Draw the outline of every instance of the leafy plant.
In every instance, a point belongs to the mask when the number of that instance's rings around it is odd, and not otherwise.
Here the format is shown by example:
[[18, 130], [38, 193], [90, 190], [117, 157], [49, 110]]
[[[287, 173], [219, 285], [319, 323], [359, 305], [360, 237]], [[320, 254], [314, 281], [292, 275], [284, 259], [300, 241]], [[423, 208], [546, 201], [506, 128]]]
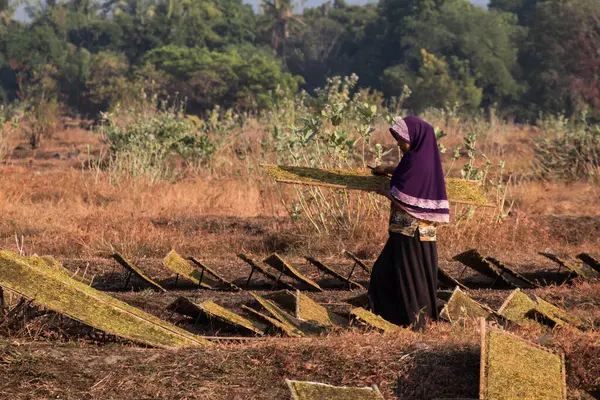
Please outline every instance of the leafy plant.
[[101, 128], [100, 132], [104, 141], [108, 147], [110, 156], [109, 169], [117, 175], [144, 176], [154, 179], [172, 178], [177, 174], [177, 170], [172, 167], [177, 159], [182, 160], [189, 168], [210, 159], [215, 150], [213, 142], [205, 133], [198, 131], [190, 120], [182, 117], [177, 109], [158, 109], [155, 115], [148, 119], [135, 119], [124, 126], [120, 126], [114, 121], [115, 116], [111, 114], [104, 114], [107, 124]]
[[[497, 212], [494, 216], [495, 221], [499, 221], [507, 217], [510, 210], [512, 209], [513, 203], [509, 203], [507, 199], [511, 178], [506, 181], [504, 180], [505, 160], [500, 160], [497, 166], [493, 165], [489, 158], [478, 150], [477, 145], [478, 134], [473, 131], [469, 131], [463, 138], [463, 147], [459, 146], [455, 147], [452, 159], [452, 162], [445, 175], [449, 175], [455, 163], [464, 156], [465, 160], [460, 172], [462, 179], [478, 181], [494, 199], [497, 207]], [[475, 207], [468, 205], [462, 207], [455, 217], [455, 221], [458, 223], [470, 221], [475, 215]], [[436, 132], [436, 136], [443, 137], [442, 133]]]
[[[384, 156], [389, 153], [379, 144], [373, 144], [371, 138], [376, 122], [380, 116], [378, 107], [365, 101], [363, 96], [353, 96], [352, 91], [359, 78], [354, 75], [349, 77], [336, 77], [328, 79], [324, 88], [317, 90], [316, 99], [306, 99], [311, 108], [302, 107], [303, 115], [297, 116], [298, 123], [292, 125], [287, 129], [274, 129], [271, 142], [276, 151], [278, 163], [327, 168], [366, 168], [368, 162], [380, 163]], [[297, 195], [295, 200], [286, 205], [289, 213], [294, 221], [308, 221], [318, 234], [327, 233], [333, 230], [352, 235], [367, 215], [380, 212], [379, 198], [373, 194], [357, 193], [349, 193], [344, 190], [331, 190], [317, 187], [305, 188], [294, 187]]]
[[461, 171], [462, 179], [475, 180], [484, 182], [491, 165], [489, 159], [483, 154], [480, 155], [484, 160], [484, 165], [479, 167], [476, 165], [477, 157], [477, 150], [476, 146], [477, 136], [474, 132], [470, 132], [465, 136], [463, 138], [464, 147], [467, 153], [467, 159]]

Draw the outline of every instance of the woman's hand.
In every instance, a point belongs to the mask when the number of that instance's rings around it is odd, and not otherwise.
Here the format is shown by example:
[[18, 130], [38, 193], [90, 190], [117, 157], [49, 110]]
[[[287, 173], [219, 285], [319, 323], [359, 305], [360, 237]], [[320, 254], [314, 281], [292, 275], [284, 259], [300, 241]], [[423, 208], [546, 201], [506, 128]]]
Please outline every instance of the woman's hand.
[[394, 167], [389, 166], [379, 165], [379, 166], [372, 168], [372, 173], [375, 175], [389, 175], [393, 173]]

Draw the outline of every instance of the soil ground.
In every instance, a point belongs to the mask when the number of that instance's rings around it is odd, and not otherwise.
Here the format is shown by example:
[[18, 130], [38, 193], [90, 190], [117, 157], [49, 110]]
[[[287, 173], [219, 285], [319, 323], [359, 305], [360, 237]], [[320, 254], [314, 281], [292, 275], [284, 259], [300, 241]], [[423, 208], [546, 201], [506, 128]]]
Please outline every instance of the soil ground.
[[[385, 241], [385, 213], [373, 216], [355, 236], [317, 236], [294, 225], [281, 209], [277, 190], [241, 167], [217, 175], [200, 175], [177, 182], [111, 184], [103, 171], [84, 168], [89, 156], [99, 152], [98, 140], [85, 131], [62, 131], [41, 150], [33, 153], [17, 137], [11, 158], [0, 167], [0, 248], [57, 257], [70, 272], [93, 277], [95, 287], [148, 312], [198, 334], [222, 338], [209, 348], [173, 351], [152, 349], [104, 335], [57, 315], [28, 309], [28, 320], [0, 321], [0, 399], [289, 399], [285, 379], [318, 381], [335, 385], [366, 386], [376, 384], [387, 399], [477, 398], [479, 393], [480, 341], [476, 320], [453, 325], [442, 321], [429, 325], [425, 333], [403, 332], [384, 335], [354, 324], [348, 329], [297, 339], [275, 336], [255, 337], [214, 322], [193, 319], [172, 313], [166, 307], [181, 295], [197, 303], [210, 299], [236, 312], [251, 300], [250, 291], [262, 294], [273, 292], [272, 284], [255, 272], [249, 287], [245, 286], [251, 268], [235, 255], [245, 251], [260, 259], [278, 250], [292, 265], [326, 289], [322, 292], [306, 292], [312, 299], [343, 315], [347, 314], [346, 298], [359, 294], [324, 276], [302, 258], [310, 254], [346, 275], [353, 265], [340, 251], [348, 248], [371, 265]], [[466, 225], [439, 229], [440, 267], [470, 286], [469, 296], [497, 310], [511, 290], [490, 289], [491, 281], [451, 260], [453, 255], [473, 247], [508, 264], [543, 286], [527, 291], [568, 310], [588, 323], [590, 328], [582, 332], [572, 327], [550, 329], [531, 324], [506, 328], [517, 335], [566, 354], [569, 399], [593, 398], [585, 392], [600, 384], [600, 279], [577, 279], [564, 285], [555, 264], [536, 253], [541, 250], [571, 257], [584, 250], [600, 257], [600, 200], [598, 186], [582, 183], [568, 185], [526, 180], [513, 187], [510, 195], [516, 206], [500, 225], [489, 214]], [[245, 290], [238, 292], [199, 289], [174, 276], [161, 265], [161, 259], [174, 247], [184, 256], [196, 257]], [[482, 143], [492, 157], [506, 155], [516, 174], [525, 175], [532, 155], [522, 132], [515, 132], [519, 152], [501, 150], [512, 143], [510, 138]], [[109, 256], [118, 250], [169, 291], [156, 294], [134, 277], [125, 288], [126, 272]], [[366, 286], [369, 275], [357, 268], [352, 278]], [[8, 302], [14, 305], [19, 299], [5, 292]]]
[[[166, 294], [150, 291], [138, 278], [131, 278], [129, 287], [123, 289], [126, 273], [115, 261], [99, 259], [63, 259], [64, 265], [73, 273], [87, 269], [86, 274], [97, 275], [96, 286], [133, 305], [200, 335], [221, 337], [213, 348], [172, 351], [151, 349], [91, 332], [59, 317], [29, 323], [28, 330], [1, 340], [0, 369], [4, 377], [0, 383], [1, 398], [111, 398], [286, 399], [289, 395], [283, 379], [315, 380], [337, 385], [378, 385], [387, 398], [431, 399], [436, 398], [476, 398], [478, 394], [480, 353], [477, 323], [473, 321], [457, 325], [441, 322], [431, 325], [422, 335], [408, 331], [397, 334], [380, 334], [355, 324], [350, 329], [298, 339], [279, 337], [254, 337], [218, 323], [184, 317], [167, 310], [167, 306], [181, 295], [197, 303], [210, 299], [234, 311], [241, 312], [241, 305], [252, 302], [250, 291], [260, 294], [272, 293], [270, 282], [255, 274], [249, 286], [244, 286], [250, 269], [241, 261], [204, 260], [226, 277], [247, 289], [240, 292], [218, 291], [199, 289], [181, 279], [176, 282], [171, 273], [162, 267], [159, 259], [133, 260], [149, 275], [169, 290]], [[570, 399], [585, 398], [582, 389], [600, 383], [600, 335], [595, 331], [580, 332], [570, 327], [550, 331], [531, 324], [523, 327], [510, 327], [514, 333], [566, 353]], [[600, 327], [600, 283], [575, 281], [565, 286], [551, 285], [525, 292], [540, 296], [568, 310], [596, 327]], [[323, 292], [309, 293], [310, 298], [345, 316], [349, 309], [343, 300], [361, 292], [342, 288], [339, 283], [321, 276], [320, 272], [298, 258], [291, 258], [292, 265], [325, 288]], [[471, 271], [466, 271], [462, 281], [481, 288], [468, 291], [473, 298], [497, 310], [511, 291], [483, 288], [492, 282]], [[535, 264], [526, 263], [514, 266], [529, 277], [544, 277], [556, 267], [539, 258]], [[353, 264], [349, 261], [340, 259], [329, 264], [340, 271], [348, 272]], [[455, 277], [463, 271], [459, 264], [443, 262], [441, 266]], [[355, 279], [365, 284], [369, 275], [357, 270]]]

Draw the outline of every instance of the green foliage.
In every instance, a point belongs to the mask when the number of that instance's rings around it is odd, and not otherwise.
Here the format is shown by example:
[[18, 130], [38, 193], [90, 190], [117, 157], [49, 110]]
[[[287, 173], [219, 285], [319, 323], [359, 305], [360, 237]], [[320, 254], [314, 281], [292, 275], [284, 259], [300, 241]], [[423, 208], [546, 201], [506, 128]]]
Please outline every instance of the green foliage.
[[293, 95], [297, 90], [301, 79], [283, 71], [280, 62], [270, 54], [253, 47], [230, 48], [224, 52], [210, 51], [206, 49], [181, 47], [169, 45], [149, 52], [144, 59], [145, 63], [151, 65], [166, 78], [168, 91], [177, 91], [188, 98], [190, 106], [202, 109], [210, 109], [216, 104], [244, 109], [263, 109], [273, 105], [272, 91], [278, 88], [287, 96]]
[[[457, 160], [466, 159], [460, 171], [461, 178], [480, 182], [488, 194], [494, 196], [498, 212], [494, 217], [494, 221], [499, 221], [507, 217], [514, 203], [509, 203], [507, 199], [511, 178], [505, 181], [505, 161], [501, 159], [498, 165], [493, 165], [486, 155], [480, 152], [477, 146], [478, 133], [471, 129], [463, 138], [463, 145], [455, 147], [452, 158], [452, 162], [449, 168], [446, 172], [447, 177], [451, 172]], [[457, 223], [471, 220], [475, 214], [475, 208], [468, 206], [461, 210], [454, 218]], [[438, 140], [444, 137], [444, 133], [436, 128], [436, 136]], [[438, 142], [438, 146], [442, 146], [445, 152], [445, 147]]]
[[528, 23], [529, 34], [523, 48], [522, 62], [530, 88], [525, 99], [530, 104], [531, 120], [540, 111], [553, 114], [579, 115], [588, 111], [595, 117], [600, 117], [600, 3], [593, 0], [573, 0], [567, 1], [547, 0], [538, 2]]
[[187, 166], [193, 167], [203, 162], [207, 162], [215, 151], [215, 147], [208, 135], [196, 131], [193, 124], [190, 120], [183, 118], [178, 108], [170, 108], [162, 105], [155, 110], [154, 115], [148, 116], [134, 111], [132, 115], [125, 115], [126, 124], [120, 124], [118, 118], [123, 116], [116, 114], [105, 114], [107, 124], [101, 127], [100, 133], [109, 150], [110, 159], [109, 168], [114, 177], [128, 176], [137, 177], [143, 176], [152, 180], [173, 178], [177, 174], [177, 170], [173, 168], [176, 158], [184, 161]]
[[402, 64], [384, 72], [384, 78], [387, 82], [389, 90], [393, 93], [401, 93], [407, 84], [412, 90], [412, 95], [406, 102], [407, 107], [418, 111], [428, 108], [441, 108], [456, 105], [460, 108], [473, 110], [480, 105], [482, 97], [482, 89], [475, 86], [475, 79], [470, 76], [467, 61], [461, 62], [455, 58], [451, 59], [452, 69], [444, 59], [439, 59], [422, 48], [421, 53], [420, 67], [416, 76], [411, 76]]
[[434, 126], [436, 139], [438, 146], [438, 148], [442, 154], [446, 153], [447, 149], [443, 143], [442, 144], [441, 140], [448, 135], [440, 128], [436, 126], [435, 128]]
[[[79, 113], [91, 115], [137, 100], [139, 91], [151, 87], [162, 96], [187, 97], [191, 112], [199, 114], [218, 105], [225, 109], [276, 110], [279, 102], [286, 102], [302, 87], [308, 93], [326, 85], [327, 77], [359, 75], [362, 81], [352, 91], [373, 89], [384, 94], [390, 107], [403, 106], [407, 87], [413, 92], [404, 105], [416, 113], [433, 108], [471, 111], [483, 107], [531, 121], [541, 112], [571, 116], [587, 111], [593, 118], [600, 119], [600, 3], [595, 0], [492, 0], [489, 9], [473, 6], [469, 0], [381, 0], [378, 4], [350, 5], [341, 0], [305, 10], [298, 16], [293, 0], [265, 0], [258, 15], [242, 0], [123, 0], [98, 2], [83, 1], [27, 3], [28, 21], [14, 21], [15, 2], [8, 2], [0, 11], [0, 101], [24, 100], [31, 103], [55, 98]], [[381, 106], [381, 99], [369, 99], [370, 103]], [[297, 119], [278, 114], [277, 119]]]
[[[324, 88], [316, 90], [316, 98], [306, 99], [310, 107], [299, 104], [300, 115], [288, 129], [277, 128], [273, 130], [273, 137], [267, 145], [271, 145], [276, 149], [277, 163], [314, 167], [337, 168], [349, 168], [366, 167], [367, 162], [379, 163], [388, 152], [381, 145], [372, 143], [371, 135], [382, 110], [374, 104], [367, 103], [365, 95], [351, 94], [359, 79], [355, 75], [347, 77], [336, 77], [328, 79]], [[309, 223], [318, 234], [322, 234], [335, 231], [347, 235], [351, 235], [361, 228], [360, 221], [370, 214], [379, 212], [377, 195], [361, 193], [349, 193], [344, 190], [331, 190], [315, 187], [308, 188], [295, 188], [297, 192], [296, 200], [286, 205], [288, 211], [293, 220]]]
[[[460, 82], [459, 90], [472, 93], [467, 105], [476, 106], [480, 104], [475, 100], [484, 100], [486, 104], [514, 98], [521, 92], [514, 75], [517, 68], [517, 52], [516, 41], [519, 37], [520, 28], [516, 27], [516, 21], [507, 14], [487, 11], [479, 7], [475, 7], [466, 0], [417, 1], [411, 2], [404, 0], [386, 0], [381, 3], [387, 23], [391, 27], [386, 33], [384, 43], [386, 50], [395, 54], [393, 65], [403, 65], [405, 70], [397, 69], [394, 75], [403, 77], [403, 83], [412, 87], [407, 81], [410, 76], [426, 75], [437, 72], [443, 76], [445, 68], [452, 77]], [[437, 59], [444, 57], [448, 60], [448, 66], [427, 66], [423, 72], [424, 60], [423, 49]], [[426, 101], [437, 97], [432, 91]], [[433, 104], [419, 104], [423, 108], [434, 106]], [[484, 90], [482, 94], [477, 93], [478, 89]]]
[[534, 15], [538, 0], [491, 0], [489, 4], [489, 8], [509, 13], [516, 15], [521, 25], [528, 25], [531, 21], [531, 17]]
[[270, 43], [272, 49], [275, 54], [284, 50], [282, 47], [289, 38], [291, 33], [298, 30], [301, 26], [305, 25], [300, 16], [296, 15], [294, 11], [294, 5], [292, 0], [262, 0], [261, 5], [262, 13], [258, 25], [261, 32]]
[[478, 154], [476, 144], [477, 135], [470, 131], [463, 139], [464, 148], [467, 154], [467, 161], [462, 168], [461, 173], [462, 178], [470, 180], [484, 181], [491, 165], [489, 161], [485, 155], [482, 155], [485, 161], [485, 165], [482, 167], [477, 167], [476, 164]]
[[106, 109], [112, 106], [114, 107], [132, 95], [130, 82], [127, 78], [129, 67], [128, 63], [124, 56], [109, 52], [100, 52], [92, 56], [89, 71], [89, 76], [85, 84], [88, 91], [89, 98], [92, 103], [101, 107], [101, 109]]

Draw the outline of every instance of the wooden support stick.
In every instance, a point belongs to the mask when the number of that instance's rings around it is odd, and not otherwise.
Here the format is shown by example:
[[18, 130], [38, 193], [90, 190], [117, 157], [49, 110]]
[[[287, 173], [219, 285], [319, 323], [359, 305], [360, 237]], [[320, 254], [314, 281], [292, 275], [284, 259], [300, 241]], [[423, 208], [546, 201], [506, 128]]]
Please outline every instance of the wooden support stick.
[[249, 287], [250, 282], [252, 277], [255, 270], [255, 269], [256, 268], [252, 267], [248, 278], [245, 287], [246, 285], [246, 289], [250, 288]]
[[350, 281], [355, 269], [358, 264], [356, 261], [355, 262], [347, 278], [348, 281]]
[[127, 276], [125, 284], [124, 283], [123, 289], [126, 289], [127, 285], [128, 286], [132, 273], [130, 270]]

